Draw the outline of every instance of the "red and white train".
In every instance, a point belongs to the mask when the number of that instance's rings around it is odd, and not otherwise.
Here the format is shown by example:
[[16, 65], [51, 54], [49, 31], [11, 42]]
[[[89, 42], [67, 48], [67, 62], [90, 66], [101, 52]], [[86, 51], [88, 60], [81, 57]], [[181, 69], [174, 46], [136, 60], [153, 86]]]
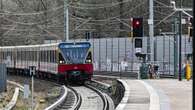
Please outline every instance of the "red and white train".
[[6, 63], [8, 70], [8, 72], [17, 73], [24, 73], [29, 74], [29, 66], [36, 66], [36, 76], [39, 77], [50, 78], [54, 76], [56, 76], [59, 78], [63, 78], [63, 80], [70, 80], [74, 79], [83, 81], [90, 80], [93, 74], [93, 66], [92, 59], [91, 44], [88, 42], [75, 42], [73, 43], [60, 43], [48, 44], [38, 45], [18, 46], [14, 46], [0, 47], [0, 63]]

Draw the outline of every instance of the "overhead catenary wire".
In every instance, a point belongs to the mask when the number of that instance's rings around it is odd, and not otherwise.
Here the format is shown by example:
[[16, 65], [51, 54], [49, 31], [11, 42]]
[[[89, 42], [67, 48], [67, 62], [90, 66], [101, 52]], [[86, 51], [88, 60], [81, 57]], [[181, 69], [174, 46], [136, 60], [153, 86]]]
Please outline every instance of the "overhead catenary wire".
[[132, 0], [125, 0], [121, 2], [120, 1], [116, 2], [107, 3], [99, 4], [95, 3], [97, 4], [94, 3], [92, 4], [86, 3], [77, 3], [77, 5], [88, 7], [106, 7], [122, 4], [120, 3], [132, 2]]
[[64, 6], [60, 6], [49, 10], [37, 12], [28, 13], [24, 13], [12, 12], [5, 10], [2, 11], [5, 13], [0, 13], [0, 15], [12, 15], [17, 16], [15, 15], [20, 16], [26, 16], [37, 15], [47, 13], [54, 11], [58, 11], [59, 9], [63, 9]]
[[[128, 14], [128, 13], [133, 11], [139, 7], [146, 3], [146, 1], [141, 3], [140, 4], [133, 8], [129, 10], [124, 12], [121, 14], [116, 16], [103, 19], [100, 19], [96, 20], [92, 19], [89, 21], [108, 21], [119, 17], [123, 15]], [[77, 18], [81, 20], [85, 20], [87, 19], [81, 18], [73, 15], [69, 15], [76, 18]]]
[[165, 17], [160, 21], [156, 24], [153, 26], [155, 27], [162, 23], [163, 22], [177, 12], [175, 11], [173, 12], [167, 16]]
[[155, 3], [156, 1], [156, 3], [168, 8], [172, 8], [172, 7], [159, 1], [158, 0], [154, 0]]
[[[83, 5], [83, 6], [79, 4], [73, 5], [68, 5], [68, 7], [80, 9], [92, 9], [90, 10], [95, 9], [108, 8], [114, 7], [119, 5], [123, 3], [131, 2], [131, 0], [126, 0], [122, 2], [112, 3], [111, 3], [108, 5], [105, 4], [100, 6], [92, 5]], [[80, 5], [81, 6], [76, 6], [76, 5]]]
[[57, 14], [59, 15], [48, 18], [45, 20], [37, 22], [27, 22], [29, 23], [23, 22], [18, 22], [9, 18], [5, 17], [6, 16], [1, 16], [1, 18], [2, 18], [10, 22], [11, 22], [22, 25], [35, 25], [44, 23], [49, 21], [50, 20], [51, 20], [57, 17], [63, 16], [63, 12], [62, 14]]

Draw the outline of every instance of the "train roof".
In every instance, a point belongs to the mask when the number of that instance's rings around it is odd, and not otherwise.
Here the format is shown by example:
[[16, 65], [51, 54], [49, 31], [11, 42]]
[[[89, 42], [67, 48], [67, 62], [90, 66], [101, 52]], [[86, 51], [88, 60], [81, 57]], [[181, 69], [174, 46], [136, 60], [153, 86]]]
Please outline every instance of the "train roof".
[[[66, 44], [70, 44], [75, 43], [73, 42], [62, 42], [58, 43], [55, 43], [47, 44], [33, 45], [28, 45], [14, 46], [1, 46], [0, 49], [6, 49], [19, 48], [28, 48], [39, 47], [43, 47], [56, 46], [60, 44], [61, 43]], [[78, 43], [90, 43], [88, 42], [75, 42], [77, 44]]]
[[4, 46], [0, 47], [0, 49], [5, 49], [18, 48], [24, 48], [37, 47], [41, 47], [54, 46], [58, 45], [60, 43], [50, 43], [52, 44], [47, 44], [33, 45], [28, 45], [14, 46]]

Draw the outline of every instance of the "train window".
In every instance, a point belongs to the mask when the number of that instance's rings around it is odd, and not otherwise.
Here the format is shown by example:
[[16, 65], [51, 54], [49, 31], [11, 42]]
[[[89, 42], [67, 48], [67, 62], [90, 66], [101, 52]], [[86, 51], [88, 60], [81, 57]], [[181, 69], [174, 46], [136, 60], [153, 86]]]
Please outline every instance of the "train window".
[[37, 51], [33, 50], [33, 57], [32, 61], [35, 61], [36, 56], [36, 52]]
[[0, 62], [2, 57], [2, 52], [0, 50]]
[[60, 64], [64, 64], [65, 62], [65, 61], [61, 53], [59, 53], [59, 62]]
[[45, 62], [45, 52], [46, 51], [42, 50], [42, 62]]
[[34, 56], [34, 61], [37, 61], [37, 51], [34, 51], [35, 57]]
[[21, 51], [21, 61], [23, 61], [25, 57], [24, 52], [25, 51]]
[[54, 50], [54, 53], [53, 62], [56, 63], [56, 57], [57, 59], [56, 54], [56, 50]]
[[51, 62], [51, 51], [49, 49], [48, 54], [48, 62]]
[[29, 51], [29, 61], [32, 61], [33, 57], [33, 51]]
[[33, 51], [29, 51], [29, 58], [30, 56], [29, 61], [31, 61], [33, 60]]
[[11, 57], [10, 55], [11, 58], [11, 62], [13, 59], [13, 50], [11, 50]]
[[50, 50], [48, 50], [47, 53], [47, 62], [50, 62]]
[[5, 59], [6, 53], [4, 49], [3, 56], [3, 61]]
[[41, 60], [40, 58], [41, 62], [44, 62], [44, 58], [43, 55], [44, 57], [43, 53], [45, 52], [41, 51]]
[[5, 51], [4, 54], [4, 61], [6, 59], [7, 55], [7, 51]]
[[2, 62], [4, 57], [4, 52], [2, 52]]
[[48, 62], [48, 51], [43, 52], [45, 53], [45, 62]]
[[46, 54], [44, 50], [42, 54], [43, 60], [44, 63], [46, 60]]
[[20, 55], [21, 57], [20, 52], [20, 51], [17, 51], [17, 60], [20, 60]]
[[29, 51], [26, 51], [26, 59], [28, 62], [29, 58]]
[[50, 52], [50, 62], [53, 63], [54, 51], [52, 49]]
[[5, 51], [4, 54], [4, 60], [6, 60], [7, 55], [7, 51]]
[[89, 52], [87, 58], [86, 59], [86, 63], [92, 63], [92, 54], [93, 53]]
[[43, 62], [44, 62], [44, 60], [43, 57], [44, 59], [43, 55], [44, 57], [43, 53], [45, 52], [41, 51], [40, 54], [40, 61]]
[[33, 59], [31, 60], [35, 61], [36, 59], [36, 52], [37, 51], [33, 50]]
[[42, 61], [42, 51], [40, 51], [39, 54], [39, 59], [41, 63]]
[[30, 61], [31, 60], [31, 56], [32, 56], [30, 52], [31, 51], [27, 51], [27, 57], [28, 59], [26, 60]]
[[24, 57], [23, 58], [24, 62], [26, 59], [26, 51], [24, 49], [23, 53]]

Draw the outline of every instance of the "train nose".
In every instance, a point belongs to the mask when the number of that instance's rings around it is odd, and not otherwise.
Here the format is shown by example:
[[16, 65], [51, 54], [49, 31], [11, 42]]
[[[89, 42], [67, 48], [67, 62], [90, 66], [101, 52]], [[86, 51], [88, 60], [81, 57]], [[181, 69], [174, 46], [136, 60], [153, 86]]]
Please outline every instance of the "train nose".
[[78, 69], [78, 67], [76, 66], [74, 66], [74, 69]]

